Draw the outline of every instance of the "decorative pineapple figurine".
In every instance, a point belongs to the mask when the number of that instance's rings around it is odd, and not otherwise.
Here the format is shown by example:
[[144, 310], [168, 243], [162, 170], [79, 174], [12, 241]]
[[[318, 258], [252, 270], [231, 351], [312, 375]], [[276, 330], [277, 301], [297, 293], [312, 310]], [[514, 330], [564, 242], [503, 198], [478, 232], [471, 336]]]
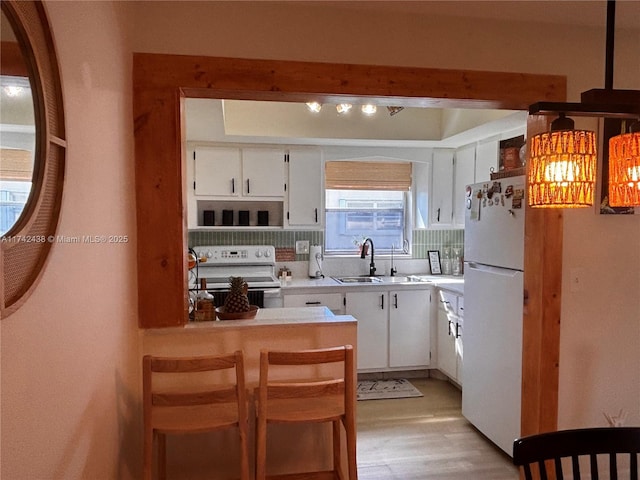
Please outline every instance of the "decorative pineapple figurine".
[[231, 313], [246, 312], [250, 310], [250, 305], [247, 294], [248, 289], [248, 285], [242, 277], [229, 277], [229, 293], [225, 299], [224, 304], [224, 309], [225, 313]]

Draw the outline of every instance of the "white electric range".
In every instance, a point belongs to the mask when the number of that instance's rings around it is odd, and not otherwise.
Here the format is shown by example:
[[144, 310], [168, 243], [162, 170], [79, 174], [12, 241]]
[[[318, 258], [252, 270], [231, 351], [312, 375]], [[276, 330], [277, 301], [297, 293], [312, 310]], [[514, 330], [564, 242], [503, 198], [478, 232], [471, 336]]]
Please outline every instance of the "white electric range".
[[249, 288], [248, 294], [250, 303], [262, 308], [283, 307], [283, 301], [280, 287], [280, 283], [275, 274], [275, 247], [270, 245], [250, 245], [222, 246], [206, 245], [193, 247], [193, 251], [199, 260], [194, 268], [190, 270], [189, 287], [191, 294], [197, 291], [201, 283], [201, 279], [205, 279], [207, 291], [214, 295], [214, 301], [217, 307], [222, 305], [229, 288], [229, 276], [242, 276], [247, 283]]

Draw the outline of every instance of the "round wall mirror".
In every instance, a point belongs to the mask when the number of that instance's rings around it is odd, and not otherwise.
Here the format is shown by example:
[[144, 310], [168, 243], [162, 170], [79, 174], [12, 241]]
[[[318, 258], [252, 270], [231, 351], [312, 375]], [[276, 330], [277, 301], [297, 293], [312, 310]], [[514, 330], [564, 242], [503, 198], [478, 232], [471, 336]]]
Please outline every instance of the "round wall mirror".
[[4, 281], [0, 290], [0, 317], [4, 318], [19, 307], [36, 285], [55, 239], [61, 205], [66, 148], [62, 94], [57, 58], [44, 6], [39, 2], [25, 2], [17, 0], [1, 0], [1, 15], [0, 118], [0, 272]]

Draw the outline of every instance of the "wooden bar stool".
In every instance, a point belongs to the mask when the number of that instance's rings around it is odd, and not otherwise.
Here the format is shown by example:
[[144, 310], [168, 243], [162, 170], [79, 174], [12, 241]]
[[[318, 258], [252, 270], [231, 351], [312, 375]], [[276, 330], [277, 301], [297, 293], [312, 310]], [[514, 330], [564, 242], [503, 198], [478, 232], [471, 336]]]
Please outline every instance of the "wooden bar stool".
[[[156, 357], [149, 355], [143, 357], [143, 400], [144, 422], [144, 480], [152, 479], [153, 447], [154, 439], [158, 439], [158, 476], [163, 480], [166, 476], [166, 434], [200, 433], [238, 427], [240, 446], [240, 480], [249, 480], [247, 399], [244, 376], [243, 354], [240, 350], [232, 354], [190, 357]], [[214, 383], [210, 378], [194, 386], [194, 373], [202, 373], [235, 368], [235, 380], [230, 383]], [[192, 380], [189, 384], [172, 382], [172, 386], [161, 387], [155, 385], [161, 382], [158, 374], [170, 374], [171, 380], [183, 381], [186, 375]]]
[[[256, 480], [266, 480], [266, 470], [267, 424], [272, 423], [307, 423], [332, 422], [333, 454], [333, 469], [328, 471], [307, 472], [268, 477], [282, 479], [308, 479], [312, 478], [350, 480], [357, 480], [355, 409], [355, 376], [353, 346], [348, 345], [332, 348], [297, 351], [262, 351], [260, 358], [260, 376], [256, 399]], [[311, 380], [282, 380], [274, 381], [269, 378], [269, 367], [273, 365], [299, 366], [319, 365], [342, 362], [344, 367], [340, 378], [331, 379], [315, 378]], [[341, 468], [340, 423], [345, 428], [348, 471], [348, 477], [344, 476]]]

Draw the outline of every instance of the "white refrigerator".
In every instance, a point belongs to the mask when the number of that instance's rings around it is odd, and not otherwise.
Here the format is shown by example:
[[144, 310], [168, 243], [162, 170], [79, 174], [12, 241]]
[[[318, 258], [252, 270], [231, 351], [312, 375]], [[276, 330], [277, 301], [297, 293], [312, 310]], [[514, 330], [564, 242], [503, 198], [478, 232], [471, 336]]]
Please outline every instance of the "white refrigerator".
[[520, 436], [522, 359], [524, 236], [525, 193], [526, 181], [523, 175], [468, 186], [466, 190], [464, 256], [465, 299], [464, 352], [462, 387], [462, 414], [487, 437], [508, 454], [512, 455], [513, 441]]

